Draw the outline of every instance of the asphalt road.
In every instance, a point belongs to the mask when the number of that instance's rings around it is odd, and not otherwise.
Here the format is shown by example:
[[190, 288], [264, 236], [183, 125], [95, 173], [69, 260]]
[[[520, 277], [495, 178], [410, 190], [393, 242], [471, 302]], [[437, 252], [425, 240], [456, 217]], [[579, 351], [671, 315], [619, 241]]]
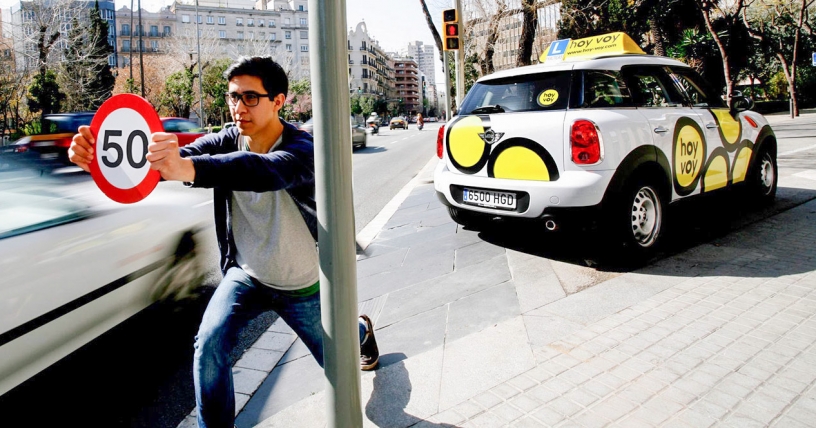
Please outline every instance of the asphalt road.
[[[214, 244], [214, 230], [209, 230], [211, 240], [204, 252], [206, 262], [211, 268], [200, 297], [180, 304], [154, 306], [112, 330], [17, 388], [0, 397], [0, 413], [3, 426], [157, 427], [174, 427], [195, 407], [191, 369], [193, 340], [201, 316], [214, 287], [220, 279], [217, 248]], [[435, 123], [419, 132], [413, 124], [408, 131], [382, 129], [380, 134], [368, 136], [368, 148], [353, 151], [355, 225], [358, 232], [368, 224], [403, 186], [411, 180], [435, 153], [436, 131], [439, 125]], [[211, 191], [204, 189], [188, 189], [179, 183], [161, 182], [152, 197], [173, 197], [182, 193], [193, 209], [211, 210]], [[67, 171], [60, 174], [61, 180], [71, 193], [91, 200], [104, 198], [86, 173]], [[231, 356], [234, 362], [277, 317], [274, 313], [268, 313], [254, 320], [244, 331]]]

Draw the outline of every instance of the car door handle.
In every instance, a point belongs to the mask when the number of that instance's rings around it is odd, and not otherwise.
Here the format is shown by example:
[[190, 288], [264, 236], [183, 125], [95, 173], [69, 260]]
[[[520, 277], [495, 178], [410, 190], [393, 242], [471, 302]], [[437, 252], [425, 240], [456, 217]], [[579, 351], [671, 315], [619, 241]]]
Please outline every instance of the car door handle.
[[659, 126], [653, 130], [655, 131], [653, 132], [658, 133], [665, 133], [669, 131], [668, 129], [662, 126]]
[[714, 129], [718, 128], [718, 125], [715, 123], [708, 123], [707, 125], [706, 123], [706, 128], [709, 129]]

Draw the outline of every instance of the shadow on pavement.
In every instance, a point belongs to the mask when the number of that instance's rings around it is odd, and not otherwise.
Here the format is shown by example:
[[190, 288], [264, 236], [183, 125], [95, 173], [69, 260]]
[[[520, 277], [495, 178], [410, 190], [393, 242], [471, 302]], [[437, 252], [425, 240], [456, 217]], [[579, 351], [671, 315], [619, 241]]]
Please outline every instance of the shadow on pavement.
[[[391, 361], [393, 363], [386, 367], [382, 367], [376, 371], [373, 383], [373, 390], [370, 398], [365, 407], [365, 416], [378, 427], [410, 426], [423, 421], [424, 419], [408, 414], [405, 410], [410, 401], [412, 389], [409, 373], [404, 364], [407, 355], [400, 353], [381, 355], [381, 360]], [[442, 423], [438, 424], [423, 422], [422, 427], [429, 427], [454, 428], [456, 426]]]

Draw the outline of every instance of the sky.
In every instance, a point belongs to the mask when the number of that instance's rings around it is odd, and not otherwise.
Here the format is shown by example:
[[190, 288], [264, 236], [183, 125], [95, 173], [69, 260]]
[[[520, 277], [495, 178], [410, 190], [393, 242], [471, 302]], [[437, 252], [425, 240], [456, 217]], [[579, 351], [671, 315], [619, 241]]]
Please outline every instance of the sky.
[[[347, 26], [353, 30], [359, 22], [365, 21], [369, 36], [377, 40], [381, 47], [388, 52], [397, 52], [405, 50], [409, 42], [420, 41], [433, 46], [435, 42], [426, 21], [419, 2], [415, 0], [346, 0], [347, 18]], [[454, 0], [426, 0], [427, 6], [436, 26], [440, 30], [442, 10], [452, 7]], [[154, 12], [163, 7], [171, 4], [174, 0], [141, 0], [142, 9]], [[437, 51], [436, 70], [436, 82], [444, 81], [438, 52]], [[17, 0], [0, 0], [0, 8], [7, 9], [13, 4], [19, 3]], [[124, 6], [130, 7], [130, 0], [115, 0], [116, 8]]]

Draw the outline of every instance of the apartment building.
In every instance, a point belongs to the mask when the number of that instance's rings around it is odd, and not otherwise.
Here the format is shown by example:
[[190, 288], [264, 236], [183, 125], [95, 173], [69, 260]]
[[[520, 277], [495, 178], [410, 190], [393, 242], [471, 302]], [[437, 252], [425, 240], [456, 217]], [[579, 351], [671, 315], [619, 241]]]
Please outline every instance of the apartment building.
[[115, 30], [117, 38], [118, 61], [116, 66], [125, 67], [131, 63], [131, 58], [138, 53], [150, 55], [157, 54], [166, 54], [172, 51], [171, 46], [176, 30], [176, 15], [169, 7], [163, 8], [158, 12], [149, 12], [143, 9], [139, 11], [132, 11], [127, 7], [121, 7], [116, 13], [117, 26]]
[[420, 73], [417, 62], [413, 58], [403, 57], [393, 57], [395, 76], [395, 95], [398, 99], [402, 99], [404, 106], [404, 113], [411, 115], [422, 112], [421, 81]]
[[369, 36], [365, 22], [359, 22], [354, 30], [350, 30], [348, 34], [349, 93], [372, 94], [387, 98], [393, 98], [394, 78], [394, 69], [389, 57], [376, 40]]
[[[20, 1], [10, 7], [11, 21], [11, 37], [17, 70], [33, 69], [39, 66], [39, 52], [37, 46], [37, 40], [40, 29], [44, 27], [50, 31], [58, 29], [60, 35], [51, 50], [52, 60], [60, 60], [68, 44], [67, 36], [70, 32], [75, 18], [79, 25], [90, 25], [90, 12], [95, 6], [97, 0], [76, 0], [64, 3], [54, 3], [38, 1]], [[108, 22], [109, 28], [116, 28], [114, 0], [98, 0], [101, 18]], [[115, 32], [109, 30], [108, 41], [113, 47], [117, 45]], [[109, 59], [109, 63], [112, 67], [117, 64], [117, 53], [115, 48]]]
[[419, 70], [426, 76], [427, 85], [436, 85], [435, 75], [436, 55], [436, 50], [434, 45], [427, 45], [420, 41], [417, 41], [408, 43], [407, 52], [407, 56], [415, 59], [418, 65]]
[[13, 62], [14, 58], [14, 53], [12, 40], [10, 36], [10, 31], [7, 35], [8, 26], [4, 24], [3, 17], [3, 11], [4, 10], [0, 9], [0, 62], [5, 63], [9, 63]]
[[[521, 11], [521, 0], [509, 0], [505, 2], [506, 8], [502, 10], [497, 9], [497, 2], [482, 0], [463, 0], [463, 9], [462, 18], [465, 28], [464, 34], [472, 38], [476, 46], [476, 52], [481, 55], [485, 50], [490, 24], [497, 19], [499, 20], [499, 36], [494, 46], [494, 52], [493, 63], [496, 71], [515, 67], [520, 37], [522, 31], [523, 17]], [[538, 8], [537, 12], [538, 24], [532, 55], [532, 63], [537, 63], [540, 55], [546, 49], [550, 42], [555, 40], [560, 16], [560, 0], [543, 0], [538, 2]]]

